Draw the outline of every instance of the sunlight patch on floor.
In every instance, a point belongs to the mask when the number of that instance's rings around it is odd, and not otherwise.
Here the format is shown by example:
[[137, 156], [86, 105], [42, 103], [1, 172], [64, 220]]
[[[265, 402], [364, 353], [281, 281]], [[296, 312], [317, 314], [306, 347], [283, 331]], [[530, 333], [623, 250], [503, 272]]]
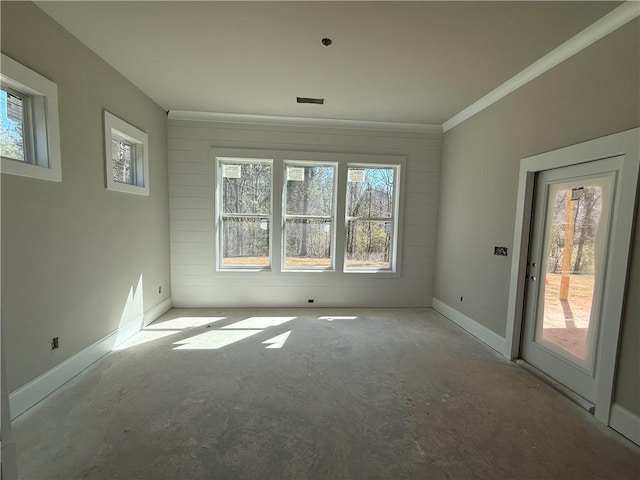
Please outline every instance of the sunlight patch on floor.
[[267, 344], [267, 349], [279, 349], [283, 347], [292, 331], [290, 330], [286, 332], [270, 339], [263, 341], [262, 344]]
[[215, 331], [206, 332], [189, 338], [174, 342], [175, 347], [174, 350], [201, 350], [218, 349], [229, 345], [254, 335], [262, 332], [264, 330], [213, 330]]
[[194, 328], [221, 321], [228, 317], [180, 317], [160, 322], [155, 322], [145, 327], [145, 330], [158, 330], [181, 329]]
[[262, 329], [283, 324], [298, 317], [250, 317], [250, 318], [222, 327], [224, 329]]

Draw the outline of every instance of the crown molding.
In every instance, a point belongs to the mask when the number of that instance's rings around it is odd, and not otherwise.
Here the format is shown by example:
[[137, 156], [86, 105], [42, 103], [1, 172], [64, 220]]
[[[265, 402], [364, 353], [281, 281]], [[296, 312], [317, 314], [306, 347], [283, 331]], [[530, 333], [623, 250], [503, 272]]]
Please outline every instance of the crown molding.
[[171, 120], [184, 120], [229, 123], [274, 125], [333, 128], [400, 132], [417, 133], [442, 134], [442, 126], [433, 124], [404, 123], [333, 119], [301, 117], [273, 116], [263, 115], [241, 114], [206, 112], [174, 110], [170, 110], [167, 117]]
[[534, 79], [627, 23], [640, 15], [640, 3], [636, 1], [627, 1], [544, 56], [490, 92], [443, 123], [443, 132], [448, 131]]

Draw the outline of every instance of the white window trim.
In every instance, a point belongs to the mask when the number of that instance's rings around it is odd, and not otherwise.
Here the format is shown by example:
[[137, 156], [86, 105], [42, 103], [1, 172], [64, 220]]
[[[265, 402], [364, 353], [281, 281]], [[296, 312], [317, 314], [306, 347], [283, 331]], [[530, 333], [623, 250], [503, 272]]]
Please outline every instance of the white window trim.
[[[105, 162], [106, 178], [106, 188], [111, 191], [148, 196], [150, 190], [149, 183], [148, 135], [144, 132], [105, 110], [104, 115]], [[113, 170], [112, 141], [114, 137], [125, 140], [131, 143], [136, 148], [132, 148], [132, 154], [135, 158], [135, 167], [139, 172], [136, 176], [139, 177], [140, 169], [142, 174], [142, 185], [118, 182], [113, 179]]]
[[0, 82], [6, 86], [30, 96], [33, 103], [37, 104], [32, 121], [33, 143], [36, 147], [36, 157], [33, 163], [18, 161], [6, 158], [1, 159], [2, 173], [50, 181], [61, 182], [62, 178], [57, 85], [46, 78], [7, 56], [2, 53], [0, 69]]
[[[405, 183], [406, 157], [399, 155], [290, 151], [219, 148], [210, 149], [215, 173], [214, 186], [216, 190], [215, 201], [215, 229], [216, 271], [229, 275], [242, 275], [246, 273], [262, 272], [271, 276], [307, 275], [314, 276], [320, 275], [332, 277], [367, 275], [371, 278], [386, 279], [401, 277], [402, 237], [404, 216], [403, 207]], [[270, 159], [272, 163], [272, 219], [270, 245], [271, 269], [267, 270], [260, 268], [220, 268], [219, 261], [220, 232], [218, 223], [220, 199], [218, 189], [218, 162], [219, 158], [246, 159]], [[282, 268], [283, 217], [285, 162], [337, 163], [336, 187], [334, 242], [333, 250], [342, 253], [334, 256], [334, 269], [298, 270]], [[368, 165], [373, 167], [388, 166], [398, 167], [396, 202], [396, 235], [394, 244], [393, 261], [394, 269], [345, 269], [346, 245], [346, 203], [347, 171], [348, 165]]]
[[[334, 272], [336, 259], [335, 248], [337, 225], [337, 199], [338, 173], [339, 167], [337, 162], [288, 159], [283, 161], [283, 180], [282, 197], [283, 199], [282, 212], [281, 245], [284, 247], [281, 253], [281, 271], [286, 272], [318, 272], [327, 271]], [[286, 244], [285, 234], [286, 230], [286, 220], [288, 216], [295, 217], [300, 217], [296, 215], [288, 215], [286, 211], [287, 193], [286, 187], [287, 181], [287, 166], [317, 166], [332, 167], [334, 171], [333, 194], [332, 211], [329, 217], [331, 224], [331, 255], [329, 267], [307, 267], [285, 266], [285, 253], [284, 249]], [[319, 218], [325, 216], [316, 216]]]
[[[216, 271], [231, 272], [258, 272], [271, 271], [274, 260], [273, 256], [274, 248], [274, 236], [270, 233], [274, 231], [274, 183], [275, 169], [274, 160], [267, 158], [259, 158], [248, 156], [215, 156], [215, 168], [214, 183], [216, 191], [215, 196], [215, 225]], [[224, 212], [222, 212], [222, 165], [224, 162], [242, 164], [263, 163], [271, 166], [271, 190], [270, 195], [271, 201], [269, 217], [269, 264], [265, 266], [256, 266], [222, 265], [222, 254], [223, 232], [221, 219]], [[265, 218], [268, 215], [258, 215]]]
[[[362, 163], [348, 162], [347, 169], [352, 168], [386, 168], [395, 170], [393, 186], [394, 187], [393, 196], [393, 212], [391, 220], [393, 223], [393, 229], [391, 238], [390, 257], [389, 268], [348, 267], [346, 263], [347, 254], [346, 243], [343, 255], [345, 260], [344, 273], [393, 273], [398, 270], [399, 258], [398, 245], [399, 225], [400, 207], [399, 209], [400, 199], [399, 194], [403, 192], [400, 186], [403, 164], [399, 163], [386, 164], [382, 163]], [[345, 231], [348, 220], [346, 216], [346, 203], [345, 206]], [[381, 219], [381, 221], [388, 221], [388, 219]]]

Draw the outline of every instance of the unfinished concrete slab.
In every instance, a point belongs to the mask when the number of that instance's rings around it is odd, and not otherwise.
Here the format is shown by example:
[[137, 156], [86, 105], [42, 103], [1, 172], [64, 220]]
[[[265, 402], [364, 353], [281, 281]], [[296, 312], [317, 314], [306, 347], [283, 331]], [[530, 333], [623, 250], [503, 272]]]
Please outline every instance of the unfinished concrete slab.
[[637, 479], [640, 475], [640, 449], [521, 368], [508, 361], [431, 309], [315, 309], [173, 310], [13, 422], [22, 479], [308, 479]]

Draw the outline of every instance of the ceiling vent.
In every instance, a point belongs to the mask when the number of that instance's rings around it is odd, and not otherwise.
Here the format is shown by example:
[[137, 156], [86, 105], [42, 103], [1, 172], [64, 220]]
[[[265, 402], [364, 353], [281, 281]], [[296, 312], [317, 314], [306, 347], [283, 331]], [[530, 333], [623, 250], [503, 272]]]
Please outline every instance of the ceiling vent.
[[301, 97], [297, 97], [297, 103], [300, 104], [317, 104], [321, 105], [324, 104], [324, 98], [319, 98]]

